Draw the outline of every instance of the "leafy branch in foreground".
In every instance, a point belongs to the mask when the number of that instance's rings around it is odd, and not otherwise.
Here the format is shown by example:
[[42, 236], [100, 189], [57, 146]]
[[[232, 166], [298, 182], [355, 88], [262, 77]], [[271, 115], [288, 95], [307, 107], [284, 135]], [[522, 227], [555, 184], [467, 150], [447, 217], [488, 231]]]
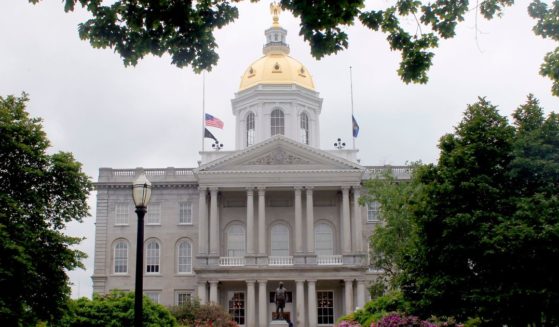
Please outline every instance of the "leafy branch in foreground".
[[[374, 1], [374, 5], [387, 7], [382, 9], [366, 9], [364, 0], [331, 1], [327, 0], [280, 0], [281, 7], [301, 19], [299, 34], [310, 44], [312, 55], [318, 59], [348, 48], [349, 44], [345, 28], [354, 24], [358, 20], [369, 29], [384, 33], [391, 49], [402, 53], [398, 74], [405, 83], [426, 83], [434, 55], [432, 51], [439, 46], [439, 40], [455, 37], [457, 26], [463, 21], [473, 5], [485, 19], [490, 19], [501, 16], [505, 7], [513, 5], [515, 0], [482, 0], [473, 4], [466, 0], [437, 0], [430, 2], [414, 0], [394, 0], [387, 6], [379, 1]], [[73, 11], [76, 5], [82, 5], [93, 17], [79, 25], [79, 35], [84, 40], [88, 40], [94, 48], [112, 48], [122, 57], [125, 65], [136, 65], [140, 59], [149, 54], [160, 56], [166, 53], [171, 56], [173, 64], [179, 67], [191, 66], [195, 72], [209, 70], [218, 63], [217, 45], [214, 35], [215, 29], [220, 29], [238, 18], [238, 9], [235, 5], [239, 0], [168, 1], [164, 0], [64, 0], [66, 12]], [[539, 0], [533, 0], [529, 7], [530, 16], [537, 19], [534, 34], [559, 40], [559, 1], [553, 1], [551, 8]], [[559, 96], [559, 48], [545, 57], [540, 73], [554, 81], [553, 94]], [[42, 0], [27, 0], [35, 4]], [[408, 20], [417, 23], [409, 27]]]

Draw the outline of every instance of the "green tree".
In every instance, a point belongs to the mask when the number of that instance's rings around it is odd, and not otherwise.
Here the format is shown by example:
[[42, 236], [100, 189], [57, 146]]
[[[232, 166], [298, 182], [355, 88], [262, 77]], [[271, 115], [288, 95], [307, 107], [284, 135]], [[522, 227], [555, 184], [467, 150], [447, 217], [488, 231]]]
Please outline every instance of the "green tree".
[[[93, 17], [78, 26], [81, 39], [89, 40], [92, 46], [98, 48], [112, 47], [123, 58], [125, 65], [134, 65], [147, 54], [160, 56], [167, 52], [172, 58], [172, 62], [179, 67], [191, 66], [195, 71], [210, 70], [218, 61], [214, 31], [225, 26], [238, 18], [238, 9], [233, 4], [241, 0], [190, 1], [146, 0], [64, 0], [66, 11], [73, 11], [77, 3], [87, 9]], [[280, 0], [281, 6], [301, 19], [300, 35], [310, 44], [312, 56], [318, 58], [335, 53], [348, 47], [348, 36], [344, 30], [346, 26], [354, 24], [357, 19], [370, 30], [384, 32], [391, 49], [402, 54], [398, 74], [405, 83], [426, 83], [434, 54], [432, 50], [437, 48], [440, 40], [455, 37], [455, 27], [464, 20], [464, 15], [471, 9], [469, 0], [450, 1], [446, 0], [435, 0], [429, 3], [417, 0], [397, 0], [382, 10], [366, 9], [364, 0], [331, 1], [327, 0]], [[533, 31], [538, 35], [559, 41], [559, 0], [553, 1], [552, 8], [538, 0], [532, 0], [528, 13], [538, 21]], [[487, 20], [501, 15], [504, 8], [513, 4], [515, 0], [483, 0], [472, 4]], [[553, 94], [559, 95], [559, 48], [547, 55], [541, 69], [541, 74], [554, 80]], [[410, 30], [401, 22], [414, 20], [418, 25]], [[41, 0], [27, 0], [35, 4]]]
[[71, 248], [82, 240], [62, 234], [66, 224], [74, 219], [79, 221], [88, 214], [87, 198], [92, 186], [88, 177], [82, 172], [80, 163], [76, 161], [70, 153], [60, 152], [51, 155], [47, 154], [49, 142], [42, 128], [40, 118], [30, 118], [24, 107], [29, 98], [24, 94], [19, 98], [14, 96], [0, 97], [0, 320], [4, 326], [32, 325], [35, 320], [53, 321], [60, 317], [70, 293], [69, 281], [65, 271], [82, 267], [81, 260], [85, 257], [85, 253]]
[[[417, 202], [421, 203], [423, 194], [421, 190], [422, 185], [414, 176], [418, 175], [414, 172], [410, 181], [400, 182], [388, 171], [387, 174], [367, 181], [364, 185], [368, 191], [360, 200], [362, 205], [375, 201], [380, 204], [380, 224], [376, 226], [370, 239], [371, 264], [382, 271], [382, 283], [392, 287], [397, 287], [402, 263], [405, 254], [415, 245], [417, 230], [412, 217], [414, 207]], [[412, 172], [421, 168], [420, 163], [412, 164]], [[381, 286], [374, 283], [374, 287]]]
[[557, 115], [552, 114], [545, 120], [535, 98], [529, 95], [528, 102], [514, 113], [515, 125], [511, 126], [487, 100], [481, 99], [466, 110], [464, 118], [452, 134], [442, 137], [439, 145], [441, 152], [437, 165], [429, 165], [418, 171], [418, 177], [423, 185], [424, 201], [415, 206], [412, 217], [417, 227], [417, 243], [403, 258], [401, 287], [416, 312], [424, 315], [455, 316], [462, 320], [479, 315], [483, 324], [490, 326], [502, 325], [515, 326], [557, 326], [558, 284], [555, 277], [559, 275], [556, 263], [559, 259], [559, 204], [557, 191], [559, 184], [559, 124]]
[[[94, 294], [93, 299], [83, 298], [76, 300], [69, 300], [68, 304], [68, 308], [64, 317], [58, 322], [51, 325], [61, 327], [109, 327], [134, 326], [134, 293], [116, 292], [117, 291], [104, 295]], [[147, 327], [167, 327], [178, 326], [177, 322], [168, 309], [162, 305], [152, 302], [147, 296], [143, 296], [143, 325]]]

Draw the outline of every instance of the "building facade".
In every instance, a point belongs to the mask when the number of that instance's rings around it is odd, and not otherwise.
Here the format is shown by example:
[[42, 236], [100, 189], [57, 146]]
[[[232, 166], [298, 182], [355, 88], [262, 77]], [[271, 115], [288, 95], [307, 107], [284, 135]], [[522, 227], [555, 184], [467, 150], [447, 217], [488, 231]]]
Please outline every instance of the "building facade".
[[[232, 101], [232, 109], [236, 119], [236, 151], [201, 151], [201, 163], [197, 168], [123, 169], [100, 168], [97, 190], [97, 214], [93, 284], [94, 292], [106, 293], [112, 290], [134, 290], [137, 221], [131, 196], [131, 182], [144, 172], [154, 187], [145, 220], [144, 265], [144, 293], [163, 305], [177, 305], [197, 296], [201, 302], [213, 302], [225, 306], [241, 326], [269, 326], [275, 312], [274, 291], [281, 280], [289, 291], [285, 311], [296, 326], [332, 326], [340, 316], [362, 306], [368, 298], [367, 287], [377, 276], [368, 263], [368, 238], [378, 220], [378, 205], [361, 206], [358, 201], [363, 181], [389, 168], [361, 166], [357, 160], [357, 149], [320, 150], [319, 119], [322, 102], [306, 67], [290, 56], [284, 28], [280, 28], [276, 14], [272, 27], [265, 31], [264, 56], [252, 63], [243, 74], [239, 90]], [[410, 178], [407, 167], [390, 167], [398, 178]]]

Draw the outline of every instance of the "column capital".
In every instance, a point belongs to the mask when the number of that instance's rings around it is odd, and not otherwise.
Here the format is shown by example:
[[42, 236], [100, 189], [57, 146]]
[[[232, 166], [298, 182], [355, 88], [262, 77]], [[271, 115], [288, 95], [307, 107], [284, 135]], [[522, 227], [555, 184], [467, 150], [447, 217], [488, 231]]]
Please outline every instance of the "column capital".
[[252, 285], [256, 283], [256, 280], [246, 280], [246, 283], [249, 285], [253, 284]]
[[316, 283], [317, 281], [317, 279], [307, 279], [307, 282], [310, 283]]
[[266, 187], [264, 186], [257, 186], [257, 189], [259, 193], [264, 193], [266, 189]]
[[268, 280], [257, 280], [257, 283], [260, 284], [267, 284]]
[[342, 279], [344, 280], [344, 283], [354, 283], [352, 282], [356, 279], [354, 278], [350, 278], [346, 279]]
[[360, 185], [354, 185], [356, 186], [352, 186], [353, 191], [356, 192], [360, 192], [362, 188]]
[[312, 191], [314, 188], [314, 186], [305, 186], [305, 189], [308, 191]]
[[252, 187], [246, 187], [245, 189], [247, 193], [247, 195], [253, 195], [254, 193], [254, 188]]
[[209, 281], [208, 281], [210, 285], [216, 285], [220, 282], [216, 280], [211, 280]]
[[209, 191], [213, 193], [218, 191], [219, 189], [218, 187], [214, 186], [215, 187], [210, 187], [207, 189], [211, 190]]
[[351, 186], [341, 186], [342, 193], [343, 191], [344, 193], [349, 191], [350, 187]]
[[207, 187], [203, 186], [199, 186], [198, 188], [199, 192], [205, 192], [209, 189]]
[[296, 192], [299, 191], [299, 192], [304, 188], [301, 186], [294, 186], [293, 188]]
[[305, 281], [305, 279], [295, 279], [294, 281], [297, 283], [304, 283]]

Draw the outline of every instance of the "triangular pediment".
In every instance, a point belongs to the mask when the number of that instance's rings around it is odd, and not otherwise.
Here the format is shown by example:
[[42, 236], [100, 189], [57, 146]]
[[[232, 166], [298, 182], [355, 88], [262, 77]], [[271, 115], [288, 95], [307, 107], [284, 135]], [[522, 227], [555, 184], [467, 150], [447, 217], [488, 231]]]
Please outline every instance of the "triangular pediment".
[[277, 135], [272, 138], [243, 150], [228, 155], [200, 166], [197, 170], [198, 172], [229, 171], [247, 171], [308, 170], [364, 170], [362, 166], [322, 150], [311, 147], [294, 141], [281, 135]]

